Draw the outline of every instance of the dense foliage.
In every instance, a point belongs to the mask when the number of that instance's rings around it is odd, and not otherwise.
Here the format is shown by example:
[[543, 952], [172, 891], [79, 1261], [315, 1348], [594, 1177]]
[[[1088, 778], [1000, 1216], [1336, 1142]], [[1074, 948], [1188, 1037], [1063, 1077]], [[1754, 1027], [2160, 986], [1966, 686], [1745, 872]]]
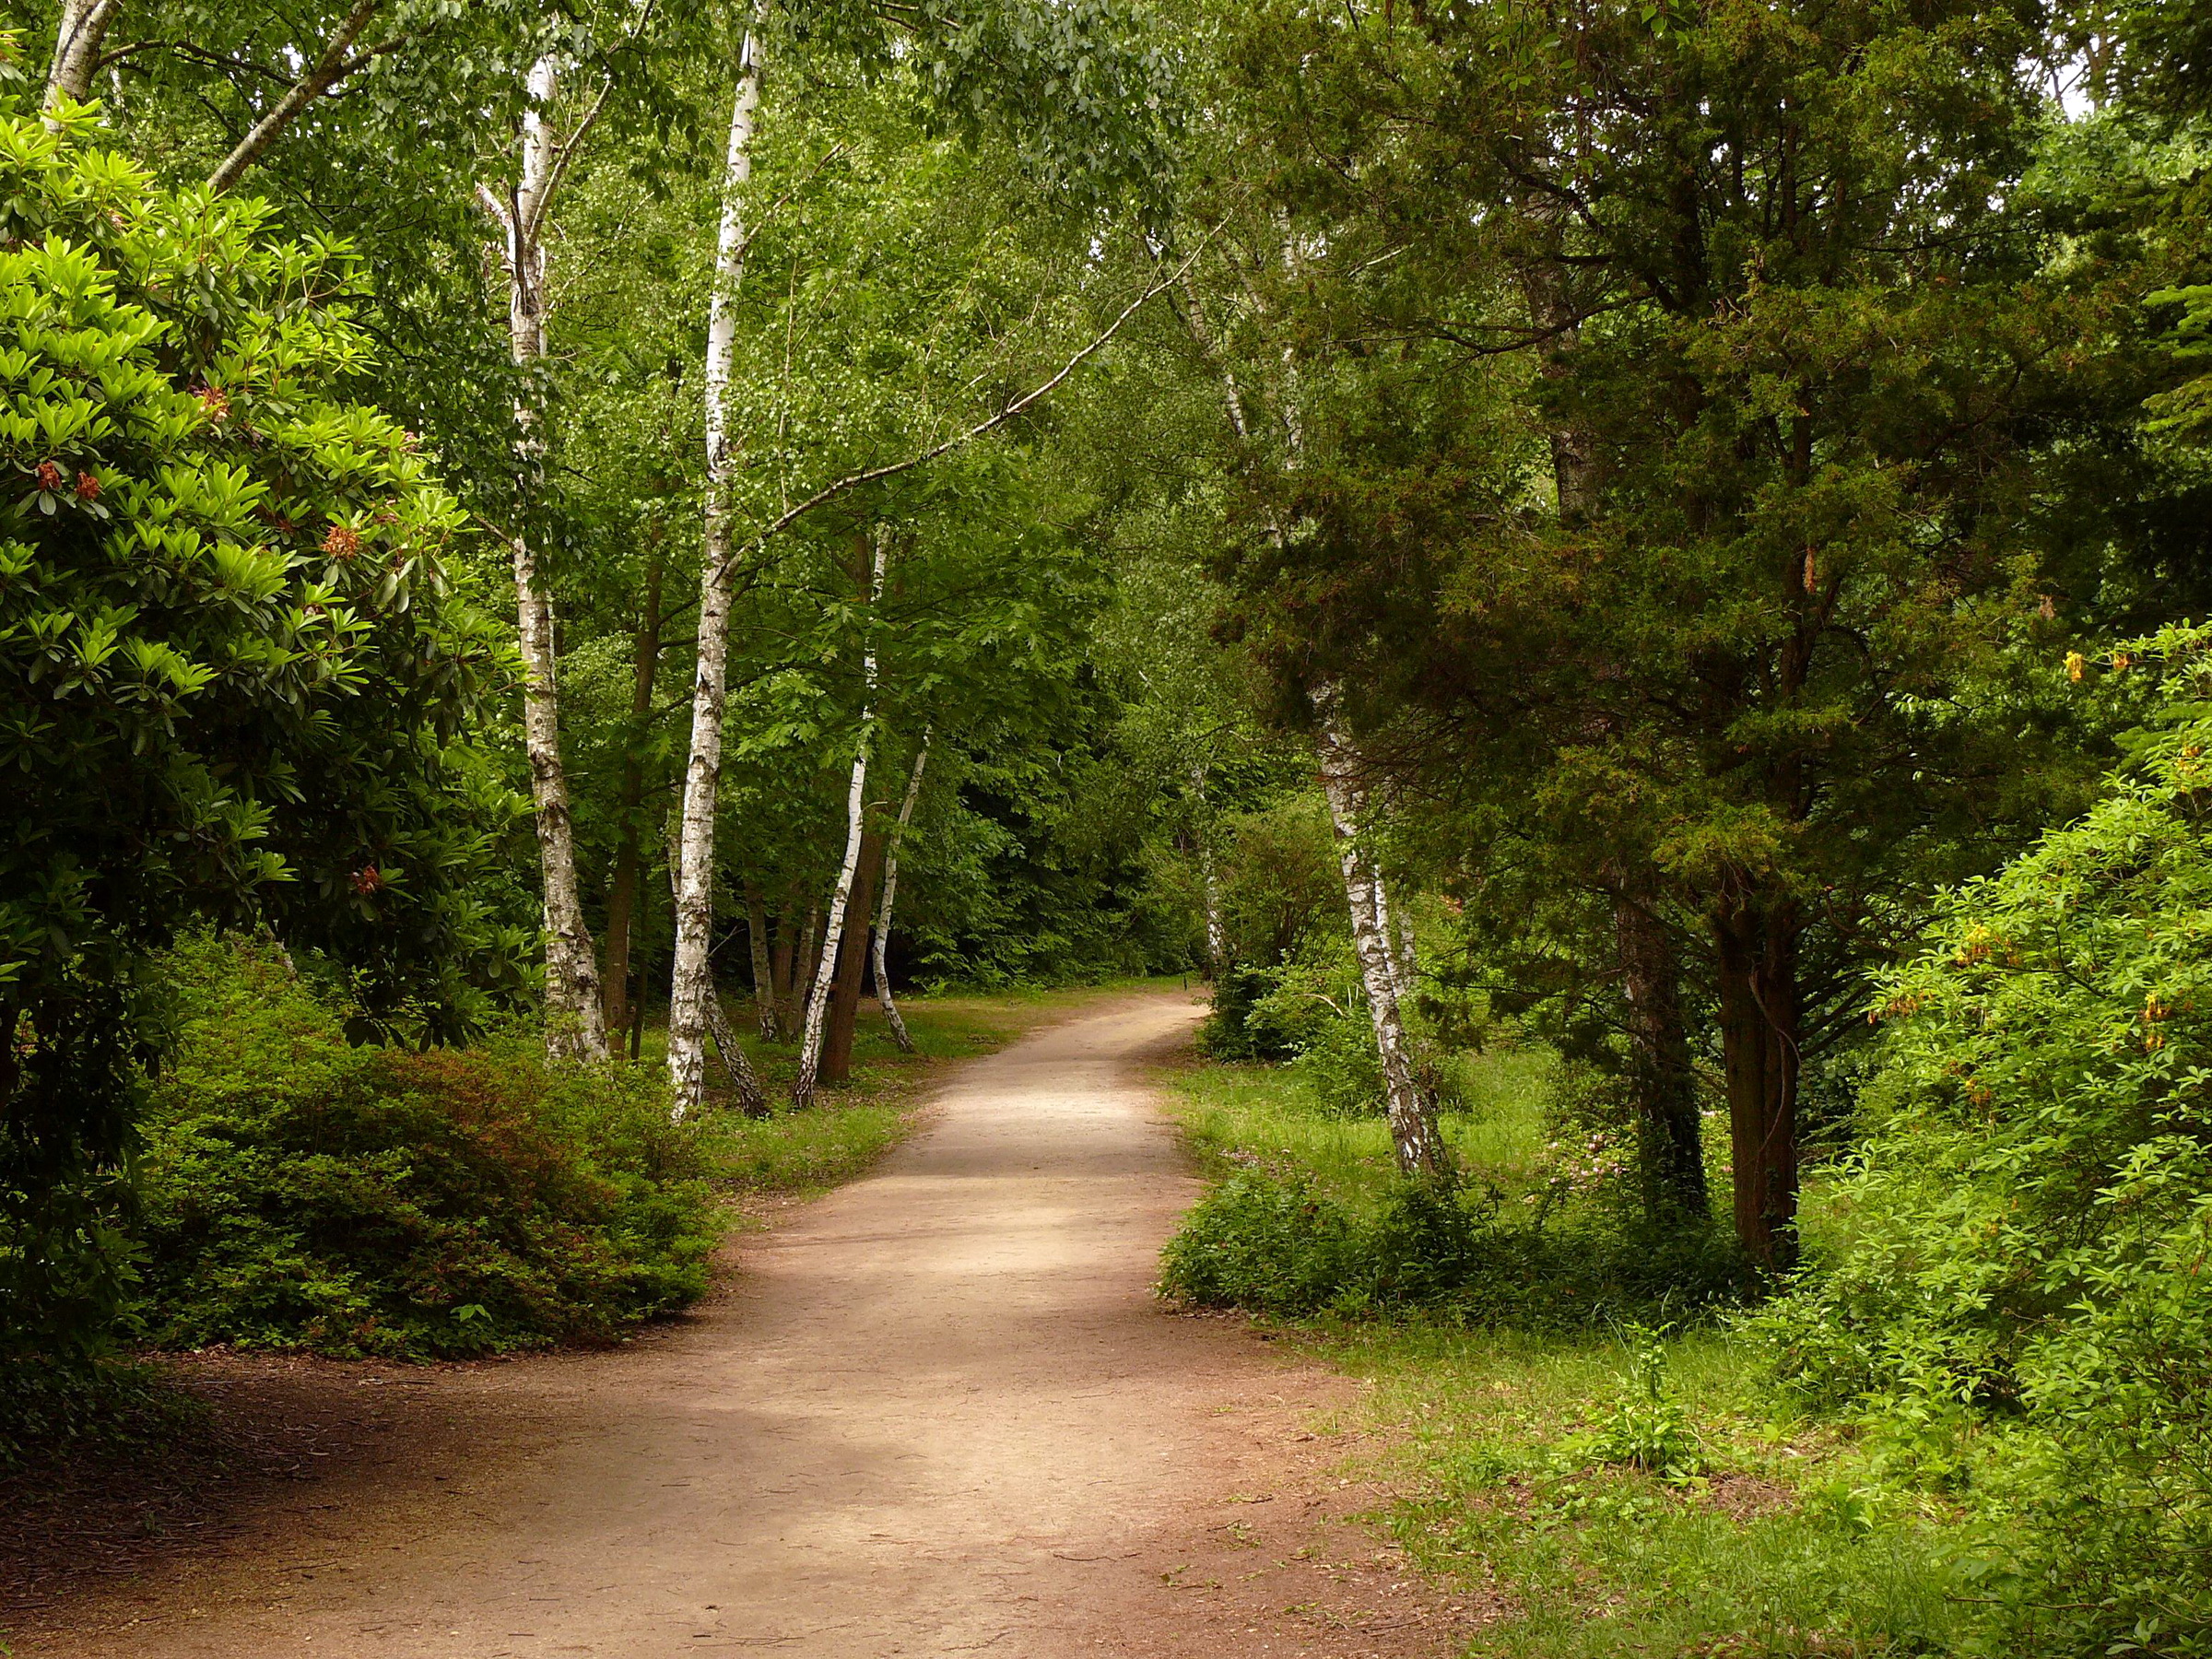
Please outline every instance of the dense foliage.
[[201, 938], [163, 958], [160, 975], [173, 1022], [162, 1068], [151, 1089], [139, 1171], [142, 1260], [133, 1314], [162, 1346], [233, 1345], [411, 1359], [443, 1358], [612, 1336], [643, 1317], [684, 1305], [701, 1292], [714, 1216], [697, 1133], [670, 1124], [658, 1084], [635, 1069], [598, 1075], [554, 1074], [526, 1042], [507, 1037], [464, 1051], [402, 1052], [347, 1042], [343, 1007], [314, 989], [275, 946]]
[[2198, 1652], [2212, 1634], [2212, 1379], [2206, 1336], [2212, 1324], [2212, 1122], [2207, 1119], [2206, 928], [2212, 865], [2204, 756], [2212, 744], [2212, 639], [2194, 629], [2172, 630], [2115, 657], [2127, 674], [2158, 677], [2158, 700], [2098, 806], [2003, 870], [1944, 900], [1922, 957], [1883, 979], [1884, 1066], [1864, 1096], [1871, 1138], [1832, 1186], [1837, 1231], [1804, 1287], [1760, 1319], [1792, 1385], [1821, 1404], [1843, 1407], [1978, 1497], [2032, 1520], [2041, 1553], [2015, 1566], [2005, 1585], [2013, 1613], [2052, 1650], [2096, 1652], [2117, 1632], [2144, 1630], [2149, 1652]]
[[452, 582], [444, 554], [461, 514], [398, 423], [345, 398], [369, 348], [347, 302], [357, 275], [340, 250], [319, 241], [276, 240], [266, 206], [159, 189], [77, 117], [48, 129], [14, 97], [0, 104], [0, 169], [6, 172], [0, 260], [0, 375], [8, 385], [0, 437], [15, 483], [0, 543], [0, 763], [14, 779], [0, 869], [0, 1288], [8, 1310], [0, 1344], [83, 1339], [114, 1309], [113, 1236], [100, 1200], [124, 1153], [147, 1030], [135, 964], [191, 919], [264, 913], [361, 968], [363, 1004], [377, 1011], [409, 1003], [434, 1030], [463, 1030], [522, 941], [466, 889], [512, 807], [472, 749], [486, 697], [502, 680], [508, 648]]

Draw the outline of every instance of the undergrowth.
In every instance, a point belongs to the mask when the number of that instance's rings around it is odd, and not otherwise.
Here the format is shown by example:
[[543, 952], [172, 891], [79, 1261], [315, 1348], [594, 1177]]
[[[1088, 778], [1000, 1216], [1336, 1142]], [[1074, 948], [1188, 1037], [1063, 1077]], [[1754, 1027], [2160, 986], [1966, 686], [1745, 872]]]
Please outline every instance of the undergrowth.
[[1289, 1324], [1329, 1361], [1367, 1380], [1382, 1452], [1367, 1453], [1393, 1497], [1371, 1519], [1490, 1614], [1467, 1652], [1512, 1659], [1597, 1659], [1598, 1655], [1821, 1656], [1983, 1653], [1977, 1598], [2006, 1540], [2001, 1530], [1965, 1527], [1952, 1506], [1888, 1475], [1878, 1453], [1847, 1427], [1823, 1426], [1774, 1390], [1767, 1347], [1734, 1334], [1726, 1311], [1753, 1287], [1730, 1250], [1699, 1233], [1669, 1242], [1642, 1230], [1630, 1204], [1572, 1176], [1583, 1164], [1550, 1131], [1554, 1075], [1540, 1052], [1464, 1059], [1463, 1111], [1443, 1124], [1465, 1179], [1449, 1199], [1396, 1183], [1383, 1124], [1335, 1112], [1295, 1066], [1199, 1065], [1170, 1077], [1180, 1122], [1215, 1182], [1165, 1253], [1162, 1289], [1193, 1301], [1236, 1306]]

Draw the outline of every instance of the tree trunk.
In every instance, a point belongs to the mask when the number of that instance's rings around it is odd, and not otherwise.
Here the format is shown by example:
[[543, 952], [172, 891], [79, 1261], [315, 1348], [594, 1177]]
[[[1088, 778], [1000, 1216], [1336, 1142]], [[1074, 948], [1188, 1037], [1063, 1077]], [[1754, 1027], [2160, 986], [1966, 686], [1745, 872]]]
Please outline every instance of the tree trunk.
[[832, 992], [819, 1074], [821, 1082], [841, 1086], [850, 1082], [852, 1053], [869, 946], [866, 918], [873, 908], [887, 834], [871, 827], [863, 833], [850, 913], [853, 920], [841, 939], [832, 982]]
[[1321, 779], [1330, 810], [1356, 950], [1367, 994], [1384, 1080], [1389, 1122], [1398, 1170], [1407, 1179], [1448, 1183], [1453, 1173], [1430, 1101], [1422, 1097], [1404, 1027], [1398, 986], [1400, 974], [1394, 945], [1388, 935], [1383, 885], [1363, 845], [1357, 751], [1340, 716], [1335, 688], [1324, 688], [1312, 695]]
[[641, 884], [636, 892], [635, 918], [625, 942], [626, 960], [623, 983], [626, 1011], [620, 1022], [609, 1021], [609, 1044], [618, 1048], [627, 1041], [627, 1058], [634, 1065], [641, 1055], [647, 1001], [643, 961], [639, 959], [641, 953], [632, 948], [632, 942], [649, 937], [651, 890]]
[[1725, 1086], [1729, 1111], [1735, 1221], [1738, 1240], [1755, 1259], [1781, 1270], [1795, 1265], [1795, 1215], [1798, 1179], [1795, 1117], [1800, 1063], [1800, 993], [1797, 975], [1798, 925], [1792, 906], [1739, 888], [1725, 895], [1714, 916]]
[[661, 645], [663, 561], [657, 549], [648, 560], [642, 611], [634, 637], [630, 739], [625, 746], [619, 797], [621, 829], [608, 903], [604, 991], [606, 1027], [610, 1032], [624, 1030], [629, 1024], [629, 980], [633, 916], [639, 905], [642, 862], [637, 819], [642, 806], [643, 785], [642, 738], [649, 719]]
[[794, 940], [788, 909], [776, 924], [774, 941], [771, 955], [771, 985], [779, 1040], [789, 1034], [794, 1024], [793, 994], [794, 961]]
[[806, 999], [820, 970], [822, 956], [822, 911], [818, 904], [809, 905], [800, 938], [794, 978], [790, 989], [791, 1024], [794, 1030], [803, 1024]]
[[1195, 836], [1202, 887], [1206, 944], [1206, 974], [1209, 982], [1218, 978], [1227, 958], [1226, 929], [1217, 863], [1215, 858], [1205, 767], [1195, 761], [1191, 768], [1193, 798], [1197, 807]]
[[714, 991], [708, 957], [712, 934], [715, 827], [722, 764], [729, 624], [733, 595], [731, 494], [736, 458], [731, 441], [731, 388], [736, 321], [735, 300], [747, 241], [743, 217], [761, 79], [760, 45], [748, 31], [744, 43], [728, 139], [705, 362], [706, 497], [692, 726], [683, 799], [681, 839], [683, 881], [677, 900], [668, 1043], [670, 1078], [678, 1114], [704, 1099], [704, 1047]]
[[[524, 683], [524, 743], [535, 808], [547, 937], [546, 988], [548, 1052], [557, 1058], [590, 1062], [606, 1060], [608, 1052], [595, 952], [581, 904], [568, 789], [559, 746], [556, 631], [552, 603], [525, 530], [518, 529], [512, 541]], [[520, 181], [512, 203], [501, 206], [511, 302], [510, 330], [512, 360], [527, 373], [544, 356], [546, 337], [545, 251], [536, 230], [554, 159], [554, 142], [544, 114], [558, 87], [554, 60], [547, 56], [534, 64], [528, 79], [533, 106], [524, 118]], [[522, 488], [528, 490], [542, 465], [543, 441], [533, 394], [527, 388], [516, 406], [516, 451]]]
[[[869, 636], [864, 647], [864, 700], [848, 795], [848, 829], [845, 853], [830, 909], [820, 965], [815, 974], [802, 1037], [799, 1068], [794, 1089], [794, 1104], [809, 1104], [819, 1076], [827, 1015], [860, 863], [867, 841], [865, 784], [874, 732], [877, 660], [873, 639], [873, 613], [883, 594], [890, 541], [888, 532], [879, 525], [876, 537], [869, 587]], [[861, 900], [864, 927], [867, 900]], [[857, 959], [853, 982], [857, 994]]]
[[776, 1041], [781, 1033], [776, 977], [771, 962], [768, 924], [764, 899], [758, 884], [748, 878], [744, 884], [754, 994], [759, 1029], [762, 1041]]
[[793, 1091], [794, 1104], [802, 1108], [810, 1104], [819, 1077], [823, 1041], [834, 972], [854, 886], [865, 837], [865, 792], [867, 766], [867, 724], [864, 714], [863, 732], [852, 766], [848, 802], [848, 831], [845, 852], [830, 900], [819, 961], [813, 973], [802, 1030], [799, 1066]]
[[[702, 1021], [727, 1072], [737, 1106], [747, 1116], [759, 1117], [769, 1114], [766, 1097], [758, 1077], [728, 1024], [711, 974], [701, 1015]], [[682, 889], [681, 841], [671, 827], [667, 848], [672, 901]], [[681, 1123], [688, 1110], [679, 1100], [672, 1107], [672, 1119]]]
[[[120, 0], [64, 0], [42, 106], [51, 111], [62, 96], [77, 102], [88, 101], [109, 26], [120, 8]], [[58, 124], [49, 118], [48, 128], [58, 130]]]
[[889, 1029], [901, 1053], [912, 1053], [916, 1048], [895, 1002], [888, 974], [887, 955], [895, 902], [899, 851], [919, 797], [930, 747], [930, 733], [924, 729], [900, 814], [886, 843], [881, 897], [872, 944], [873, 970], [877, 994]]
[[[231, 187], [311, 102], [329, 90], [364, 60], [351, 54], [355, 43], [381, 6], [383, 0], [359, 0], [339, 24], [312, 65], [309, 65], [279, 100], [241, 139], [206, 182], [206, 189], [218, 194]], [[523, 234], [533, 242], [538, 241], [541, 226], [536, 222], [525, 222]], [[550, 84], [552, 61], [546, 57], [532, 72], [534, 92], [538, 67], [544, 67]]]
[[1636, 1101], [1640, 1172], [1647, 1217], [1653, 1222], [1686, 1221], [1702, 1224], [1709, 1213], [1696, 1083], [1680, 1004], [1680, 966], [1674, 941], [1664, 924], [1639, 899], [1618, 892], [1613, 898], [1617, 945], [1628, 1006], [1631, 1082]]

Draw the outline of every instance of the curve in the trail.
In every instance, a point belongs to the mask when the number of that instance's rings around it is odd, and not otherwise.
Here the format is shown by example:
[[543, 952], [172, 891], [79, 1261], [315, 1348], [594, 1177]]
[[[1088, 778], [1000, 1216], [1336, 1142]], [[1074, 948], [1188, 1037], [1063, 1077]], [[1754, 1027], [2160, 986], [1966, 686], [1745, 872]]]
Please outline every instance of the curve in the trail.
[[647, 1659], [734, 1651], [809, 1655], [1063, 1653], [1115, 1617], [1096, 1564], [1119, 1562], [1218, 1474], [1194, 1453], [1222, 1379], [1193, 1348], [1213, 1335], [1159, 1316], [1148, 1295], [1157, 1250], [1193, 1188], [1133, 1065], [1182, 1041], [1198, 1011], [1187, 996], [1149, 995], [1086, 1014], [961, 1068], [930, 1126], [872, 1174], [810, 1207], [746, 1253], [742, 1288], [648, 1354], [597, 1361], [582, 1419], [535, 1455], [453, 1470], [444, 1508], [356, 1517], [352, 1535], [321, 1546], [313, 1574], [256, 1574], [249, 1559], [167, 1588], [174, 1615], [107, 1632], [84, 1652], [151, 1659], [285, 1653], [449, 1659], [586, 1654]]

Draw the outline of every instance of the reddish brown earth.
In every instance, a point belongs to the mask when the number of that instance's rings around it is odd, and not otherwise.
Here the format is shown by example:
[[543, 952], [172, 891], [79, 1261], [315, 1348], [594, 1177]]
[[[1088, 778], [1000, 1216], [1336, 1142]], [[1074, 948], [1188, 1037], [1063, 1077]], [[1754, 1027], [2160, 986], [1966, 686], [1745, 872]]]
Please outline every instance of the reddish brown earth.
[[925, 1128], [873, 1174], [802, 1210], [744, 1249], [732, 1288], [692, 1317], [618, 1351], [434, 1371], [212, 1358], [185, 1364], [237, 1453], [222, 1477], [150, 1467], [88, 1492], [21, 1493], [0, 1523], [0, 1614], [19, 1659], [241, 1659], [277, 1654], [427, 1659], [772, 1653], [816, 1657], [1310, 1654], [1399, 1658], [1455, 1653], [1490, 1609], [1445, 1596], [1354, 1517], [1381, 1495], [1335, 1475], [1356, 1437], [1329, 1430], [1354, 1404], [1355, 1387], [1227, 1320], [1177, 1317], [1149, 1294], [1158, 1250], [1196, 1187], [1142, 1079], [1143, 1066], [1184, 1042], [1198, 1010], [1182, 995], [1147, 995], [1095, 1007], [958, 1072]]

